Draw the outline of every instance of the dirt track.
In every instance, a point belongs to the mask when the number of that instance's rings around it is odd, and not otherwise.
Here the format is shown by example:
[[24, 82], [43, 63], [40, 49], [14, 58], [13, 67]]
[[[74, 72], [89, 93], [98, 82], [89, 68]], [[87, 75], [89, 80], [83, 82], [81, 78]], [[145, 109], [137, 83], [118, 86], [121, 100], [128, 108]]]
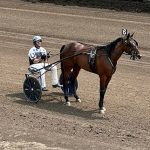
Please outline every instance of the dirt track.
[[[81, 149], [90, 150], [150, 150], [150, 70], [150, 15], [142, 13], [130, 13], [88, 8], [74, 7], [65, 7], [46, 4], [34, 4], [25, 2], [18, 0], [1, 0], [0, 3], [0, 64], [0, 129], [0, 149], [9, 150], [13, 149], [34, 150], [83, 150]], [[138, 42], [143, 56], [142, 60], [138, 61], [131, 61], [128, 56], [122, 56], [118, 63], [117, 70], [110, 83], [105, 98], [106, 114], [102, 117], [98, 112], [99, 86], [99, 78], [95, 75], [82, 70], [78, 78], [79, 84], [78, 92], [83, 103], [76, 103], [72, 97], [70, 107], [63, 105], [63, 97], [61, 89], [53, 89], [49, 83], [49, 74], [47, 74], [47, 84], [50, 91], [43, 93], [42, 100], [37, 104], [31, 104], [26, 102], [22, 91], [22, 87], [24, 79], [24, 75], [27, 71], [28, 63], [27, 53], [32, 44], [31, 39], [34, 34], [40, 34], [43, 38], [43, 46], [49, 51], [51, 50], [53, 54], [58, 54], [61, 46], [71, 41], [78, 41], [95, 44], [103, 44], [112, 41], [121, 35], [121, 30], [124, 26], [131, 32], [135, 32], [135, 38]], [[51, 63], [60, 58], [54, 56], [49, 63]]]

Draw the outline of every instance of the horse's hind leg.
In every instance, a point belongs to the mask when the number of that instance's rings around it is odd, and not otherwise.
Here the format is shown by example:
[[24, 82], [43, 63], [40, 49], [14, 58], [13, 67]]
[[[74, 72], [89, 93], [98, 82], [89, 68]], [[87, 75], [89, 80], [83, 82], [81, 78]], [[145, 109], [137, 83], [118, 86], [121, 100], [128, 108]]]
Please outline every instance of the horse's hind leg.
[[67, 70], [65, 69], [63, 72], [63, 84], [64, 92], [65, 104], [69, 106], [71, 105], [68, 98], [67, 86], [68, 82], [68, 76], [70, 73], [71, 68], [67, 68], [66, 66]]
[[[74, 65], [72, 74], [74, 81], [76, 80], [81, 68], [77, 65]], [[75, 90], [74, 97], [75, 97], [77, 102], [81, 102], [81, 101], [78, 95], [77, 94], [77, 90], [75, 86]]]
[[62, 79], [63, 85], [63, 89], [64, 93], [65, 103], [66, 105], [70, 106], [70, 102], [69, 102], [67, 89], [68, 79], [68, 75], [70, 74], [72, 67], [71, 65], [70, 67], [68, 66], [63, 62], [61, 62], [61, 68], [63, 80]]
[[76, 102], [80, 102], [81, 104], [81, 100], [80, 97], [77, 95], [76, 90], [74, 96], [76, 98]]

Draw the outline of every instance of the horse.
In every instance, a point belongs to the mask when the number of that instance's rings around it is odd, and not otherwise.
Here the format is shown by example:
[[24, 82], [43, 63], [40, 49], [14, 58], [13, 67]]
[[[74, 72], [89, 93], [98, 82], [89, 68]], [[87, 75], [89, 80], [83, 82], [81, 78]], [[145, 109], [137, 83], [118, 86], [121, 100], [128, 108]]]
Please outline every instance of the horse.
[[130, 59], [140, 59], [141, 57], [140, 53], [138, 49], [138, 43], [133, 37], [134, 33], [132, 34], [128, 33], [126, 36], [120, 37], [113, 41], [103, 46], [98, 46], [90, 45], [78, 42], [73, 42], [62, 46], [60, 50], [61, 70], [63, 77], [63, 84], [64, 92], [65, 104], [70, 106], [70, 103], [68, 98], [70, 95], [69, 91], [68, 93], [69, 86], [69, 82], [71, 82], [71, 84], [74, 89], [73, 89], [71, 94], [73, 94], [77, 101], [81, 102], [81, 101], [74, 87], [74, 81], [76, 80], [81, 68], [82, 69], [94, 73], [98, 75], [100, 79], [100, 92], [99, 107], [100, 113], [104, 114], [106, 110], [104, 106], [104, 97], [109, 83], [112, 77], [116, 70], [117, 62], [123, 53], [130, 55]]

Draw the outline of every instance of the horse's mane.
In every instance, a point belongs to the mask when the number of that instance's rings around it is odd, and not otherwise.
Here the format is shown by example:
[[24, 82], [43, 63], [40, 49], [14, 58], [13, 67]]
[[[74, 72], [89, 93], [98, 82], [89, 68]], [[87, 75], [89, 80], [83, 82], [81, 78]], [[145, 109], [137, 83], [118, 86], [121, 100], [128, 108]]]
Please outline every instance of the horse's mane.
[[108, 56], [110, 57], [112, 52], [114, 49], [117, 43], [121, 41], [123, 39], [120, 37], [115, 40], [103, 46], [97, 46], [97, 49], [100, 50], [105, 50], [103, 51], [107, 52]]

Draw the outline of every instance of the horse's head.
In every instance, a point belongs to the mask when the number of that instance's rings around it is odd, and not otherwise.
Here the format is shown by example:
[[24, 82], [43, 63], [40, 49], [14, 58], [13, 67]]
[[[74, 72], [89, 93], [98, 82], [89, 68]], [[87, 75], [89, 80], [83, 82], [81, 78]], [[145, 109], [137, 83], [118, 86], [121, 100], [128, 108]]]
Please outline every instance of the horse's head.
[[140, 54], [139, 50], [138, 49], [138, 42], [134, 39], [133, 38], [134, 32], [131, 36], [130, 33], [129, 33], [123, 38], [124, 48], [125, 46], [124, 51], [129, 55], [131, 55], [130, 59], [134, 60], [138, 58], [139, 60], [142, 56]]

